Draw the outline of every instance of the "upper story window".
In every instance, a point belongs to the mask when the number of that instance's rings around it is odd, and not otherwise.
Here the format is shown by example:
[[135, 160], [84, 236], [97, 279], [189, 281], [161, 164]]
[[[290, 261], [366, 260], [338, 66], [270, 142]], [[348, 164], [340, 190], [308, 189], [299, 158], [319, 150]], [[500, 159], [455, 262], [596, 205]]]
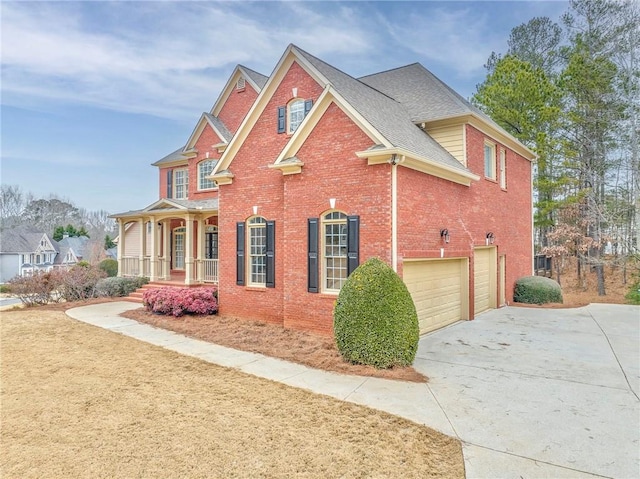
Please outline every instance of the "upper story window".
[[198, 163], [198, 189], [201, 190], [211, 189], [216, 187], [215, 182], [206, 177], [211, 173], [217, 162], [217, 160], [206, 160]]
[[294, 99], [286, 106], [278, 107], [278, 133], [286, 133], [291, 134], [295, 132], [306, 116], [309, 112], [313, 104], [313, 100]]
[[304, 100], [295, 100], [288, 104], [288, 133], [294, 133], [304, 118], [305, 114], [304, 104], [305, 104]]
[[500, 160], [499, 164], [500, 168], [500, 185], [502, 189], [506, 189], [507, 185], [506, 170], [506, 152], [504, 149], [500, 149]]
[[496, 181], [496, 148], [494, 143], [484, 142], [484, 173], [485, 177]]
[[188, 169], [176, 169], [173, 173], [173, 198], [178, 199], [187, 199], [188, 195]]

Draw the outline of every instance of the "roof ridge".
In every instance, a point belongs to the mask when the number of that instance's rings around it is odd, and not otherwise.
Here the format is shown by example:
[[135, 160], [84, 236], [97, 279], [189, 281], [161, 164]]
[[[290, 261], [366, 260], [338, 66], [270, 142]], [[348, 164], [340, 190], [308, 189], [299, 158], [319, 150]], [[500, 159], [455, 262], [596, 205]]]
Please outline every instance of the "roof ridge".
[[359, 77], [358, 76], [358, 80], [359, 80], [373, 76], [391, 72], [394, 71], [410, 67], [416, 65], [423, 66], [418, 62], [413, 62], [413, 63], [385, 70], [379, 72], [373, 73]]

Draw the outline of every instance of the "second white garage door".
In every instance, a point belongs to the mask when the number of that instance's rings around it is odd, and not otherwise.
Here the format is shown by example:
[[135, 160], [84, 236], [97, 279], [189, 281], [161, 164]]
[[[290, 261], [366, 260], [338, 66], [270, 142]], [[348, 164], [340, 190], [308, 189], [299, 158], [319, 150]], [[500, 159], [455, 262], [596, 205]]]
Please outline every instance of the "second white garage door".
[[466, 319], [466, 308], [468, 292], [468, 272], [466, 260], [462, 259], [446, 260], [405, 261], [403, 268], [404, 281], [414, 301], [418, 315], [420, 334], [428, 332], [445, 326], [461, 319]]
[[488, 248], [476, 248], [474, 252], [474, 309], [475, 315], [485, 311], [496, 307], [495, 301], [496, 295], [496, 269], [495, 248], [490, 247]]

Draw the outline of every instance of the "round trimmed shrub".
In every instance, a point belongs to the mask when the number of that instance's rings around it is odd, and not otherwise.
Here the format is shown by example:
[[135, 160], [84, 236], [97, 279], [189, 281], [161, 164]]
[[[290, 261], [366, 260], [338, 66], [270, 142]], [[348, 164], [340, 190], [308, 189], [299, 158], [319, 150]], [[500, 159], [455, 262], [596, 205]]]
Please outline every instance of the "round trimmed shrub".
[[99, 268], [107, 273], [107, 277], [116, 277], [118, 272], [118, 264], [117, 260], [113, 259], [105, 259], [99, 263]]
[[552, 279], [540, 276], [526, 276], [518, 279], [515, 284], [514, 293], [514, 302], [530, 304], [562, 303], [563, 299], [560, 285]]
[[389, 368], [395, 366], [407, 366], [413, 363], [417, 351], [419, 335], [418, 320], [414, 303], [406, 286], [397, 274], [387, 265], [378, 258], [372, 258], [362, 264], [352, 272], [340, 291], [334, 309], [334, 333], [338, 349], [345, 360], [354, 363], [370, 365], [380, 368]]

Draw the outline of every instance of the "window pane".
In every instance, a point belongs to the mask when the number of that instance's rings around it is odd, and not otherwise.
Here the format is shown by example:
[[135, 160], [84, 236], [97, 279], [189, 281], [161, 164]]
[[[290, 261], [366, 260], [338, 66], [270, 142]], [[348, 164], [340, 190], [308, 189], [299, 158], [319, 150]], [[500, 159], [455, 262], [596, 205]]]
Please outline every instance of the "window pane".
[[299, 100], [294, 102], [289, 105], [289, 133], [294, 133], [304, 118], [304, 100]]
[[339, 212], [333, 212], [324, 216], [324, 256], [323, 261], [324, 267], [325, 289], [330, 290], [339, 290], [344, 283], [347, 277], [347, 232], [346, 215]]
[[210, 189], [215, 187], [215, 183], [211, 180], [207, 179], [206, 176], [210, 174], [217, 162], [217, 160], [207, 160], [199, 163], [199, 168], [198, 172], [199, 176], [199, 182], [198, 189]]
[[484, 144], [484, 149], [485, 171], [485, 176], [489, 178], [495, 179], [495, 151], [493, 146]]
[[260, 217], [253, 217], [249, 222], [249, 256], [250, 278], [250, 283], [262, 285], [266, 283], [266, 221]]

